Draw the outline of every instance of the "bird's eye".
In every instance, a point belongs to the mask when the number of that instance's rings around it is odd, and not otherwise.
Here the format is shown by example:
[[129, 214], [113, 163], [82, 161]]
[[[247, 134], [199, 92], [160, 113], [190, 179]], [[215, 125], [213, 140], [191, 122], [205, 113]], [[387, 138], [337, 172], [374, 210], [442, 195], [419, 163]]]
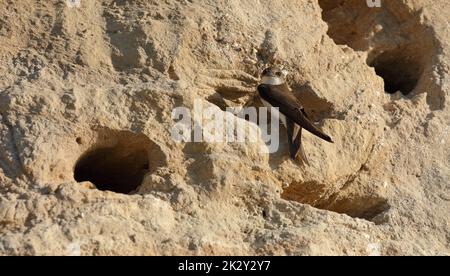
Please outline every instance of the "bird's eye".
[[282, 74], [279, 70], [278, 72], [277, 70], [276, 75], [280, 77]]

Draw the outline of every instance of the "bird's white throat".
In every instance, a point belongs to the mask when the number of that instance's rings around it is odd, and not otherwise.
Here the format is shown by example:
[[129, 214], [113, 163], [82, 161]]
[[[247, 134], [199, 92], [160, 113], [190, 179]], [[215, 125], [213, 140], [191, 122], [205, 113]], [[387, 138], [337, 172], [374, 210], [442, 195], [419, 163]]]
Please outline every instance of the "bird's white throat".
[[283, 79], [279, 77], [275, 77], [263, 76], [261, 81], [263, 84], [270, 85], [280, 85], [284, 83], [284, 81]]

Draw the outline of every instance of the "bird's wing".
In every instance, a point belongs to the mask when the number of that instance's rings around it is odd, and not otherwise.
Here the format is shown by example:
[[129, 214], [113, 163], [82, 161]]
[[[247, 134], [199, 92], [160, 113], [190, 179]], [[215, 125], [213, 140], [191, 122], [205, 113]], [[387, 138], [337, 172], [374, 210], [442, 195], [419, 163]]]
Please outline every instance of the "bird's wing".
[[287, 90], [287, 87], [282, 85], [278, 86], [274, 86], [262, 84], [258, 86], [258, 91], [261, 97], [275, 107], [278, 107], [280, 112], [304, 129], [328, 142], [333, 143], [331, 137], [324, 133], [320, 130], [306, 117], [302, 106], [294, 95]]

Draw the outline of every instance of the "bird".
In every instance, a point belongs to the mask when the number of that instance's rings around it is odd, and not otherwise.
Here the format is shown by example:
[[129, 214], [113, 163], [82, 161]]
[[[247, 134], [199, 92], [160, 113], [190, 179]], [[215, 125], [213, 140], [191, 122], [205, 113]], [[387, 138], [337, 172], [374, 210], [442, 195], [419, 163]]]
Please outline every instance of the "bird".
[[299, 156], [301, 161], [309, 166], [309, 162], [302, 145], [302, 129], [304, 129], [316, 136], [330, 143], [334, 143], [331, 137], [323, 132], [312, 123], [299, 100], [293, 93], [286, 82], [287, 71], [277, 66], [265, 68], [261, 75], [261, 82], [257, 88], [258, 93], [263, 105], [269, 108], [273, 107], [278, 108], [278, 113], [279, 119], [283, 124], [287, 131], [290, 158], [297, 161]]

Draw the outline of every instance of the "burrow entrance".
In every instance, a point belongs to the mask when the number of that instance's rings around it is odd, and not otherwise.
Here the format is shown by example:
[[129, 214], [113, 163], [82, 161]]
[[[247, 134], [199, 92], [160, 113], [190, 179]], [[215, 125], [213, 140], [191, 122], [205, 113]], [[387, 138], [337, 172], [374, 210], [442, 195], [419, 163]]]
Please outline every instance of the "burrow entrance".
[[326, 187], [323, 185], [314, 181], [301, 183], [291, 183], [289, 187], [285, 189], [281, 195], [283, 199], [310, 205], [316, 208], [335, 212], [357, 218], [373, 221], [379, 215], [387, 211], [390, 207], [386, 198], [376, 191], [365, 192], [355, 188], [355, 185], [351, 185], [347, 187], [343, 187], [339, 192], [330, 195], [326, 195]]
[[413, 91], [417, 85], [423, 72], [423, 67], [418, 58], [410, 55], [406, 49], [402, 48], [386, 52], [376, 57], [369, 65], [375, 68], [376, 73], [384, 79], [385, 87], [385, 92], [392, 94], [400, 91], [402, 94], [407, 95]]
[[77, 162], [74, 169], [74, 179], [78, 182], [83, 182], [88, 181], [94, 184], [97, 189], [104, 191], [110, 191], [118, 193], [129, 194], [137, 190], [141, 184], [143, 179], [146, 174], [152, 172], [157, 168], [162, 165], [165, 159], [163, 153], [155, 143], [142, 134], [136, 134], [126, 131], [111, 131], [102, 131], [99, 135], [97, 143], [84, 153]]
[[401, 1], [382, 1], [382, 7], [369, 7], [365, 1], [357, 0], [317, 0], [323, 11], [322, 17], [329, 27], [328, 34], [338, 45], [347, 45], [357, 51], [364, 51], [368, 52], [367, 64], [375, 69], [377, 75], [383, 78], [385, 85], [385, 92], [392, 94], [399, 91], [405, 95], [414, 94], [415, 90], [427, 79], [422, 77], [431, 67], [431, 61], [435, 48], [433, 36], [426, 27], [421, 24], [420, 14], [412, 12], [407, 5]]

